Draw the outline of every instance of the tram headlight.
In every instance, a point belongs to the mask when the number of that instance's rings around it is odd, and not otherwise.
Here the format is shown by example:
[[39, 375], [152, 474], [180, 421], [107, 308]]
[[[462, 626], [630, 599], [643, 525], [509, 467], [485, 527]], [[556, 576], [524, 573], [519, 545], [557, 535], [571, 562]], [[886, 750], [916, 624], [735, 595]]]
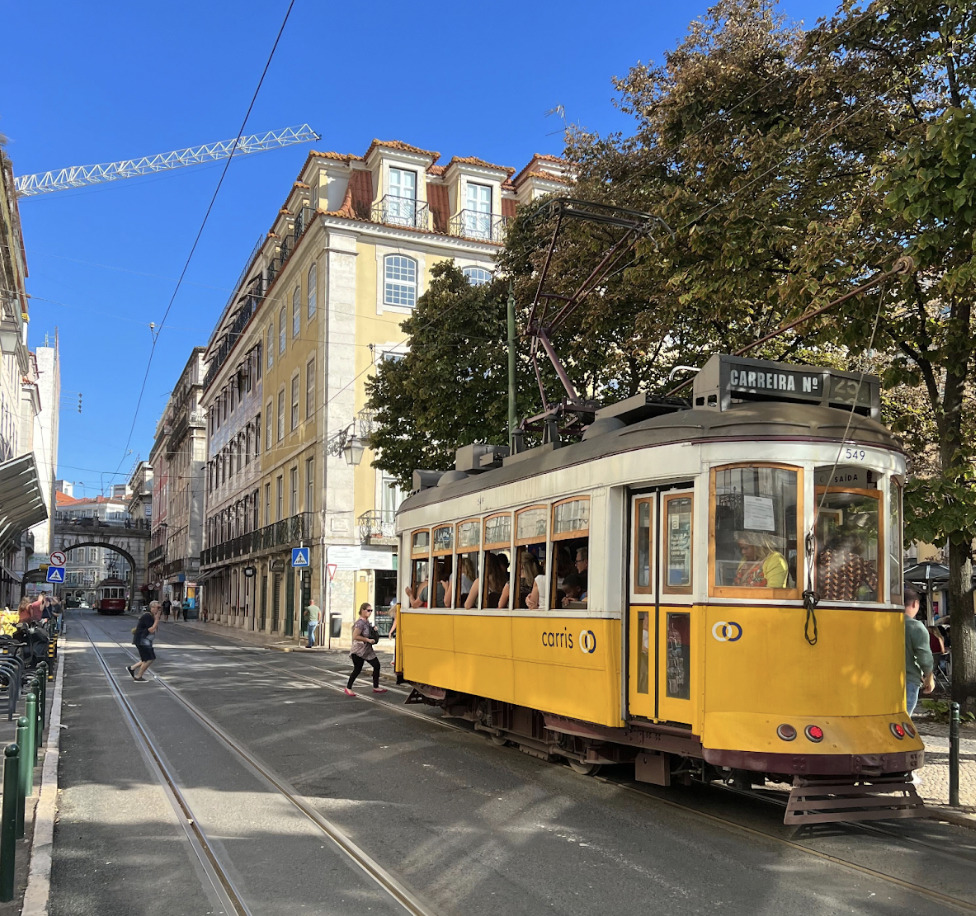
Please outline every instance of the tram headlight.
[[823, 740], [824, 734], [823, 729], [816, 725], [809, 725], [805, 728], [804, 732], [807, 738], [811, 741], [817, 743]]
[[793, 741], [797, 736], [796, 728], [789, 724], [783, 723], [777, 729], [777, 734], [779, 738], [785, 741]]
[[893, 735], [900, 740], [904, 738], [906, 734], [906, 730], [901, 724], [897, 723], [890, 723], [890, 729]]

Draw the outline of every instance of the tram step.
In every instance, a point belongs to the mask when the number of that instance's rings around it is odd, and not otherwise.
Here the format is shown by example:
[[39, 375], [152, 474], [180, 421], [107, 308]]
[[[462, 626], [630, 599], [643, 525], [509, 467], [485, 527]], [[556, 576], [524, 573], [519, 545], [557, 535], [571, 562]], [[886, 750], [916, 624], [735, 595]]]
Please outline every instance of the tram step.
[[784, 823], [788, 825], [888, 819], [925, 816], [924, 805], [913, 784], [902, 779], [869, 783], [841, 783], [797, 778], [790, 793]]

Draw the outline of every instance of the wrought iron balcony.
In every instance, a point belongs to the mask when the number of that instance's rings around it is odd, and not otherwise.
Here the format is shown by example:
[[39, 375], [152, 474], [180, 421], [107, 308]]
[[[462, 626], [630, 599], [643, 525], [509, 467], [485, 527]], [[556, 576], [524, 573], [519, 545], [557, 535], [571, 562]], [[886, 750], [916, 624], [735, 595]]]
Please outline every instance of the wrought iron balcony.
[[451, 235], [468, 239], [486, 241], [501, 244], [504, 240], [509, 218], [495, 214], [481, 212], [466, 209], [460, 211], [451, 218], [449, 230]]
[[425, 230], [429, 229], [429, 207], [413, 198], [390, 195], [385, 195], [372, 209], [372, 221], [395, 226], [402, 226]]
[[379, 510], [365, 513], [358, 517], [359, 532], [361, 543], [365, 545], [396, 545], [395, 522], [395, 513], [391, 510]]

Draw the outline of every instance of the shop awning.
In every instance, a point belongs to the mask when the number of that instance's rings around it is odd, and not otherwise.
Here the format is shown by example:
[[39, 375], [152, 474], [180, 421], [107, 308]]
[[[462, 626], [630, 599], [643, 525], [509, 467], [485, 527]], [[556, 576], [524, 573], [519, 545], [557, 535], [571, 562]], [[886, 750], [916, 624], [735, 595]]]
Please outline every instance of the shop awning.
[[42, 494], [33, 454], [27, 454], [0, 464], [0, 544], [12, 541], [24, 530], [47, 519], [48, 513]]
[[227, 567], [220, 567], [204, 570], [197, 574], [196, 578], [196, 582], [199, 583], [214, 577], [221, 576], [225, 571]]

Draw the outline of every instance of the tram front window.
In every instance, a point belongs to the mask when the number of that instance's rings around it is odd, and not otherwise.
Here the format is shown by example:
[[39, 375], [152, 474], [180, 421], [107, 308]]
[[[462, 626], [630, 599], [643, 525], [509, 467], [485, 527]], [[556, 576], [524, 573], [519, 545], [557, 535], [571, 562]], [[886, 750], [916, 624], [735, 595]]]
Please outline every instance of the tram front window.
[[714, 469], [713, 474], [713, 502], [712, 535], [714, 546], [714, 585], [721, 589], [795, 588], [798, 538], [798, 516], [797, 509], [798, 471], [790, 469], [768, 466], [738, 466]]
[[879, 550], [880, 492], [866, 489], [818, 489], [816, 493], [817, 503], [817, 561], [816, 565], [817, 579], [816, 589], [821, 599], [831, 601], [865, 601], [874, 602], [880, 600], [880, 583], [878, 571]]

